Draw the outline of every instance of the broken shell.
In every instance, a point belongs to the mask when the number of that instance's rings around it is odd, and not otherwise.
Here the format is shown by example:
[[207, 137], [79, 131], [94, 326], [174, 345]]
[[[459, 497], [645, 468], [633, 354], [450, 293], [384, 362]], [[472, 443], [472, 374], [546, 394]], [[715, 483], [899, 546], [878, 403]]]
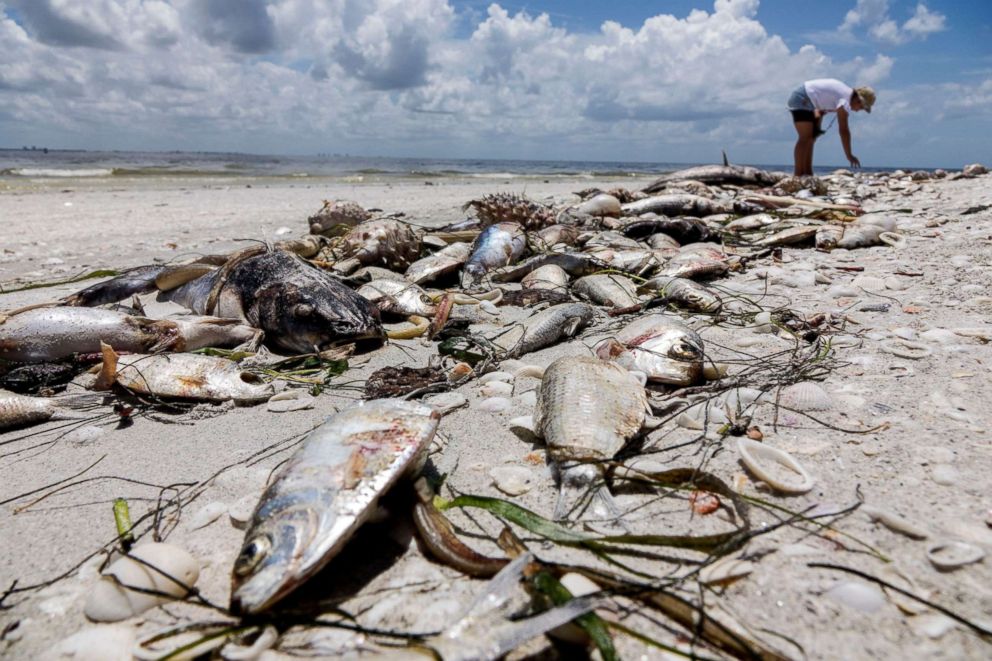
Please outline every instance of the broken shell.
[[[774, 489], [784, 493], [801, 494], [811, 490], [815, 482], [814, 478], [789, 454], [783, 451], [744, 437], [738, 439], [737, 447], [744, 465], [751, 473]], [[794, 477], [782, 479], [781, 475], [782, 471], [774, 471], [773, 463], [800, 477], [797, 482]]]
[[862, 275], [855, 278], [851, 283], [852, 286], [869, 292], [878, 292], [882, 291], [886, 288], [884, 279], [867, 275]]
[[836, 584], [826, 591], [826, 595], [844, 605], [866, 613], [876, 612], [884, 606], [886, 601], [883, 593], [877, 587], [858, 581], [844, 581]]
[[501, 491], [509, 495], [514, 496], [520, 495], [529, 492], [533, 487], [535, 478], [532, 472], [528, 469], [516, 466], [498, 466], [491, 469], [489, 473], [494, 485]]
[[921, 359], [932, 355], [933, 352], [931, 348], [925, 344], [901, 339], [891, 339], [880, 343], [881, 350], [903, 358], [914, 359]]
[[890, 246], [896, 249], [904, 249], [908, 244], [908, 240], [904, 235], [894, 232], [887, 231], [879, 234], [878, 238], [881, 242]]
[[197, 530], [207, 526], [219, 518], [229, 510], [228, 506], [222, 502], [216, 501], [208, 504], [203, 507], [191, 518], [188, 526], [189, 530]]
[[701, 569], [699, 573], [699, 578], [702, 583], [708, 585], [726, 585], [751, 574], [755, 566], [753, 562], [741, 559], [727, 557]]
[[880, 523], [891, 530], [902, 534], [914, 539], [924, 539], [928, 537], [929, 533], [901, 516], [892, 512], [865, 504], [861, 506], [860, 510], [868, 516], [871, 521]]
[[507, 397], [512, 395], [513, 391], [513, 385], [502, 381], [493, 381], [482, 386], [480, 393], [486, 397]]
[[[602, 589], [589, 578], [579, 573], [570, 572], [563, 575], [560, 580], [561, 585], [567, 589], [573, 597], [581, 597], [598, 592]], [[588, 634], [580, 627], [572, 623], [568, 623], [552, 629], [548, 633], [558, 639], [576, 644], [586, 644], [589, 639]]]
[[510, 382], [514, 379], [514, 375], [507, 371], [497, 371], [495, 372], [491, 372], [484, 375], [479, 378], [479, 384], [486, 384], [493, 381]]
[[801, 382], [788, 386], [782, 390], [779, 400], [783, 405], [801, 412], [827, 410], [832, 408], [832, 400], [829, 394], [818, 385], [812, 382]]
[[463, 394], [456, 392], [449, 392], [432, 396], [424, 399], [424, 403], [430, 406], [443, 416], [453, 411], [466, 405], [468, 400]]
[[981, 561], [986, 553], [980, 548], [964, 542], [953, 540], [944, 540], [931, 545], [927, 551], [927, 557], [936, 568], [942, 571], [950, 571], [966, 565]]
[[[199, 574], [199, 567], [196, 559], [183, 549], [166, 543], [150, 543], [136, 547], [131, 553], [131, 557], [123, 557], [114, 562], [89, 594], [84, 609], [85, 616], [94, 621], [111, 622], [126, 619], [173, 598], [183, 598], [196, 582]], [[161, 595], [129, 590], [127, 586], [154, 591]]]
[[267, 410], [273, 412], [287, 412], [312, 408], [314, 406], [315, 398], [303, 389], [290, 389], [273, 395], [268, 401], [267, 406]]
[[449, 371], [447, 375], [448, 381], [454, 383], [459, 381], [473, 374], [474, 372], [473, 368], [466, 363], [460, 362], [453, 366]]
[[505, 397], [491, 397], [481, 401], [477, 408], [484, 411], [492, 413], [500, 413], [508, 411], [512, 408], [512, 404], [511, 400]]

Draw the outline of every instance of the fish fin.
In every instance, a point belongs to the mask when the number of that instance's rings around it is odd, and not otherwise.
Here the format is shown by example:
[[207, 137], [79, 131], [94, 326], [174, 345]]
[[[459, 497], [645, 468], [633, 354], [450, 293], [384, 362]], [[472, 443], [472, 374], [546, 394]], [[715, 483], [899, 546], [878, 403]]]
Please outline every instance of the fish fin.
[[590, 503], [590, 492], [594, 494], [599, 487], [606, 488], [604, 484], [596, 485], [602, 478], [602, 472], [599, 466], [589, 463], [579, 463], [568, 466], [558, 466], [559, 493], [554, 512], [554, 520], [559, 521], [568, 519], [570, 515], [583, 513], [588, 507]]
[[725, 166], [729, 166], [729, 160], [728, 158], [725, 150], [722, 150], [723, 164]]
[[583, 321], [583, 317], [575, 316], [577, 317], [572, 317], [566, 320], [563, 326], [563, 332], [565, 337], [572, 337], [577, 331]]
[[98, 375], [93, 387], [94, 390], [109, 390], [113, 385], [116, 380], [117, 372], [118, 354], [113, 350], [111, 346], [101, 341], [101, 352], [103, 356], [103, 361]]
[[259, 328], [251, 339], [233, 348], [233, 351], [237, 352], [242, 351], [257, 354], [263, 348], [264, 332]]

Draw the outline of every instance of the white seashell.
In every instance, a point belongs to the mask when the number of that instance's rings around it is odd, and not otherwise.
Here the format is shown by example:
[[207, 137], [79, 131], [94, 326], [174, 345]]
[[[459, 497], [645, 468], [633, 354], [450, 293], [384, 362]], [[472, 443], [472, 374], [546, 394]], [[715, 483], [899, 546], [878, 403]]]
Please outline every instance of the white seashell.
[[537, 394], [536, 390], [531, 390], [524, 393], [518, 397], [518, 401], [522, 406], [531, 407], [536, 406], [537, 400]]
[[457, 392], [448, 392], [431, 396], [424, 399], [424, 403], [430, 406], [437, 411], [443, 416], [453, 411], [466, 405], [468, 401], [465, 395]]
[[147, 590], [152, 590], [177, 598], [185, 596], [199, 577], [199, 567], [196, 559], [183, 549], [166, 543], [148, 543], [134, 548], [130, 554], [139, 560], [123, 557], [114, 562], [89, 594], [84, 609], [85, 616], [94, 621], [111, 622], [126, 619], [170, 599], [165, 597], [129, 590], [124, 586], [132, 586]]
[[480, 393], [486, 397], [508, 397], [512, 395], [513, 391], [513, 385], [502, 381], [493, 381], [483, 385], [480, 389]]
[[531, 414], [514, 418], [510, 420], [508, 425], [511, 430], [522, 430], [531, 436], [538, 436], [534, 427], [533, 417]]
[[938, 328], [934, 328], [924, 332], [920, 333], [920, 339], [925, 341], [942, 345], [948, 345], [957, 343], [960, 337], [954, 332], [950, 330]]
[[885, 605], [886, 601], [884, 594], [877, 587], [858, 581], [844, 581], [836, 584], [824, 593], [829, 597], [840, 603], [865, 613], [875, 613]]
[[925, 539], [930, 535], [927, 531], [917, 526], [903, 517], [890, 511], [864, 504], [859, 508], [871, 521], [880, 523], [891, 530], [902, 534], [914, 539]]
[[525, 364], [513, 372], [515, 378], [543, 378], [545, 368], [537, 365], [529, 365]]
[[887, 231], [879, 234], [878, 239], [883, 243], [888, 245], [897, 250], [903, 249], [908, 245], [908, 241], [906, 237], [898, 232]]
[[931, 356], [933, 352], [931, 348], [925, 344], [901, 339], [894, 339], [882, 342], [879, 346], [880, 350], [884, 351], [903, 358], [912, 359], [920, 359]]
[[265, 651], [273, 647], [280, 637], [278, 631], [273, 625], [267, 625], [250, 646], [243, 646], [229, 643], [223, 647], [220, 653], [221, 657], [227, 661], [254, 661], [262, 656]]
[[895, 291], [903, 291], [909, 289], [912, 285], [912, 283], [906, 280], [893, 276], [889, 276], [884, 279], [884, 282], [887, 289]]
[[932, 639], [938, 639], [942, 637], [947, 633], [957, 627], [956, 621], [940, 613], [925, 613], [909, 619], [909, 624], [914, 633], [918, 636], [925, 636]]
[[[563, 575], [560, 580], [561, 584], [575, 597], [581, 597], [598, 592], [602, 589], [590, 579], [580, 573], [570, 572]], [[567, 623], [548, 631], [549, 635], [561, 640], [575, 644], [587, 644], [589, 639], [588, 634], [580, 627], [572, 623]]]
[[976, 546], [964, 542], [953, 540], [943, 540], [931, 545], [927, 550], [927, 557], [936, 568], [943, 571], [950, 571], [966, 565], [981, 561], [985, 555], [985, 551]]
[[906, 340], [913, 341], [917, 339], [918, 335], [914, 329], [906, 327], [899, 327], [891, 330], [891, 332], [895, 337]]
[[491, 315], [499, 315], [499, 310], [495, 304], [491, 301], [485, 300], [479, 304], [479, 309]]
[[511, 372], [505, 371], [497, 371], [493, 372], [490, 372], [479, 378], [479, 384], [486, 384], [493, 381], [510, 382], [514, 380], [514, 376]]
[[287, 412], [312, 408], [314, 406], [315, 398], [303, 389], [289, 389], [278, 393], [269, 398], [267, 405], [267, 410], [271, 412]]
[[954, 467], [948, 464], [940, 463], [933, 466], [931, 474], [931, 478], [938, 484], [945, 486], [953, 486], [959, 483], [960, 474]]
[[[745, 437], [740, 437], [737, 444], [738, 451], [745, 466], [751, 473], [774, 489], [780, 492], [798, 494], [807, 492], [812, 489], [815, 482], [814, 478], [790, 455], [783, 451]], [[782, 471], [775, 471], [773, 464], [789, 471], [799, 477], [798, 482], [795, 477], [787, 476], [785, 480], [781, 477]]]
[[189, 531], [196, 530], [207, 526], [228, 512], [228, 507], [224, 502], [214, 501], [202, 507], [190, 520], [188, 526]]
[[492, 413], [502, 413], [508, 411], [512, 408], [512, 403], [510, 399], [505, 397], [490, 397], [483, 400], [478, 404], [477, 408], [484, 411]]
[[857, 296], [863, 292], [849, 285], [841, 284], [835, 284], [828, 288], [826, 292], [826, 295], [831, 298], [844, 298]]
[[80, 447], [88, 445], [99, 439], [106, 432], [102, 428], [92, 425], [84, 425], [72, 430], [63, 437], [63, 440], [74, 446]]
[[[139, 638], [130, 651], [134, 659], [141, 661], [155, 661], [165, 658], [178, 661], [189, 661], [203, 657], [212, 651], [224, 645], [228, 641], [226, 636], [205, 637], [205, 632], [194, 630], [182, 631], [183, 625], [176, 627], [170, 627], [152, 632]], [[194, 644], [199, 640], [203, 640], [198, 644]]]
[[833, 405], [830, 395], [818, 385], [812, 382], [801, 382], [786, 387], [781, 391], [779, 402], [786, 407], [803, 412], [829, 410]]
[[726, 557], [700, 570], [698, 579], [705, 585], [725, 585], [751, 574], [755, 566], [753, 562], [736, 558]]
[[858, 289], [870, 292], [878, 292], [883, 291], [886, 287], [884, 279], [868, 275], [859, 275], [851, 282], [851, 286]]
[[74, 661], [130, 661], [136, 636], [135, 630], [131, 626], [121, 625], [89, 626], [60, 641], [41, 655], [43, 659]]
[[773, 333], [778, 330], [776, 326], [771, 323], [771, 312], [764, 311], [755, 315], [754, 322], [752, 329], [754, 333]]
[[489, 473], [494, 485], [501, 491], [509, 495], [514, 496], [520, 495], [528, 492], [533, 488], [535, 477], [531, 471], [525, 468], [516, 466], [498, 466], [491, 469]]
[[258, 496], [250, 494], [241, 498], [229, 507], [228, 514], [232, 526], [238, 529], [245, 529], [251, 519], [258, 501]]

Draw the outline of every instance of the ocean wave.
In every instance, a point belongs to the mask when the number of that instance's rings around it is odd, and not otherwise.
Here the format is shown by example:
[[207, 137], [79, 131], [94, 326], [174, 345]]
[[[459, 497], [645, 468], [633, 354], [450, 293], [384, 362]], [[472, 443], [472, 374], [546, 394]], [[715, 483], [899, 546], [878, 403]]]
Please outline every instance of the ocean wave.
[[110, 168], [79, 168], [75, 169], [65, 168], [10, 168], [0, 171], [0, 174], [4, 175], [30, 177], [49, 177], [58, 178], [81, 177], [104, 177], [114, 175], [114, 170]]

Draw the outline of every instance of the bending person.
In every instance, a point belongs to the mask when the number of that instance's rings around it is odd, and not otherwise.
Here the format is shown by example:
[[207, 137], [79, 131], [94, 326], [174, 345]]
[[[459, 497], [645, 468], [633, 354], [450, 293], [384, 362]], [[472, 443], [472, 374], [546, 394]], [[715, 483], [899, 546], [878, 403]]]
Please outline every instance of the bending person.
[[789, 97], [788, 104], [798, 136], [794, 151], [794, 176], [813, 175], [813, 153], [815, 139], [824, 133], [820, 128], [824, 113], [837, 112], [838, 127], [844, 153], [852, 167], [860, 167], [860, 160], [851, 152], [851, 137], [848, 121], [849, 112], [863, 110], [870, 113], [876, 97], [874, 90], [867, 86], [852, 88], [837, 79], [818, 79], [808, 81], [798, 87]]

